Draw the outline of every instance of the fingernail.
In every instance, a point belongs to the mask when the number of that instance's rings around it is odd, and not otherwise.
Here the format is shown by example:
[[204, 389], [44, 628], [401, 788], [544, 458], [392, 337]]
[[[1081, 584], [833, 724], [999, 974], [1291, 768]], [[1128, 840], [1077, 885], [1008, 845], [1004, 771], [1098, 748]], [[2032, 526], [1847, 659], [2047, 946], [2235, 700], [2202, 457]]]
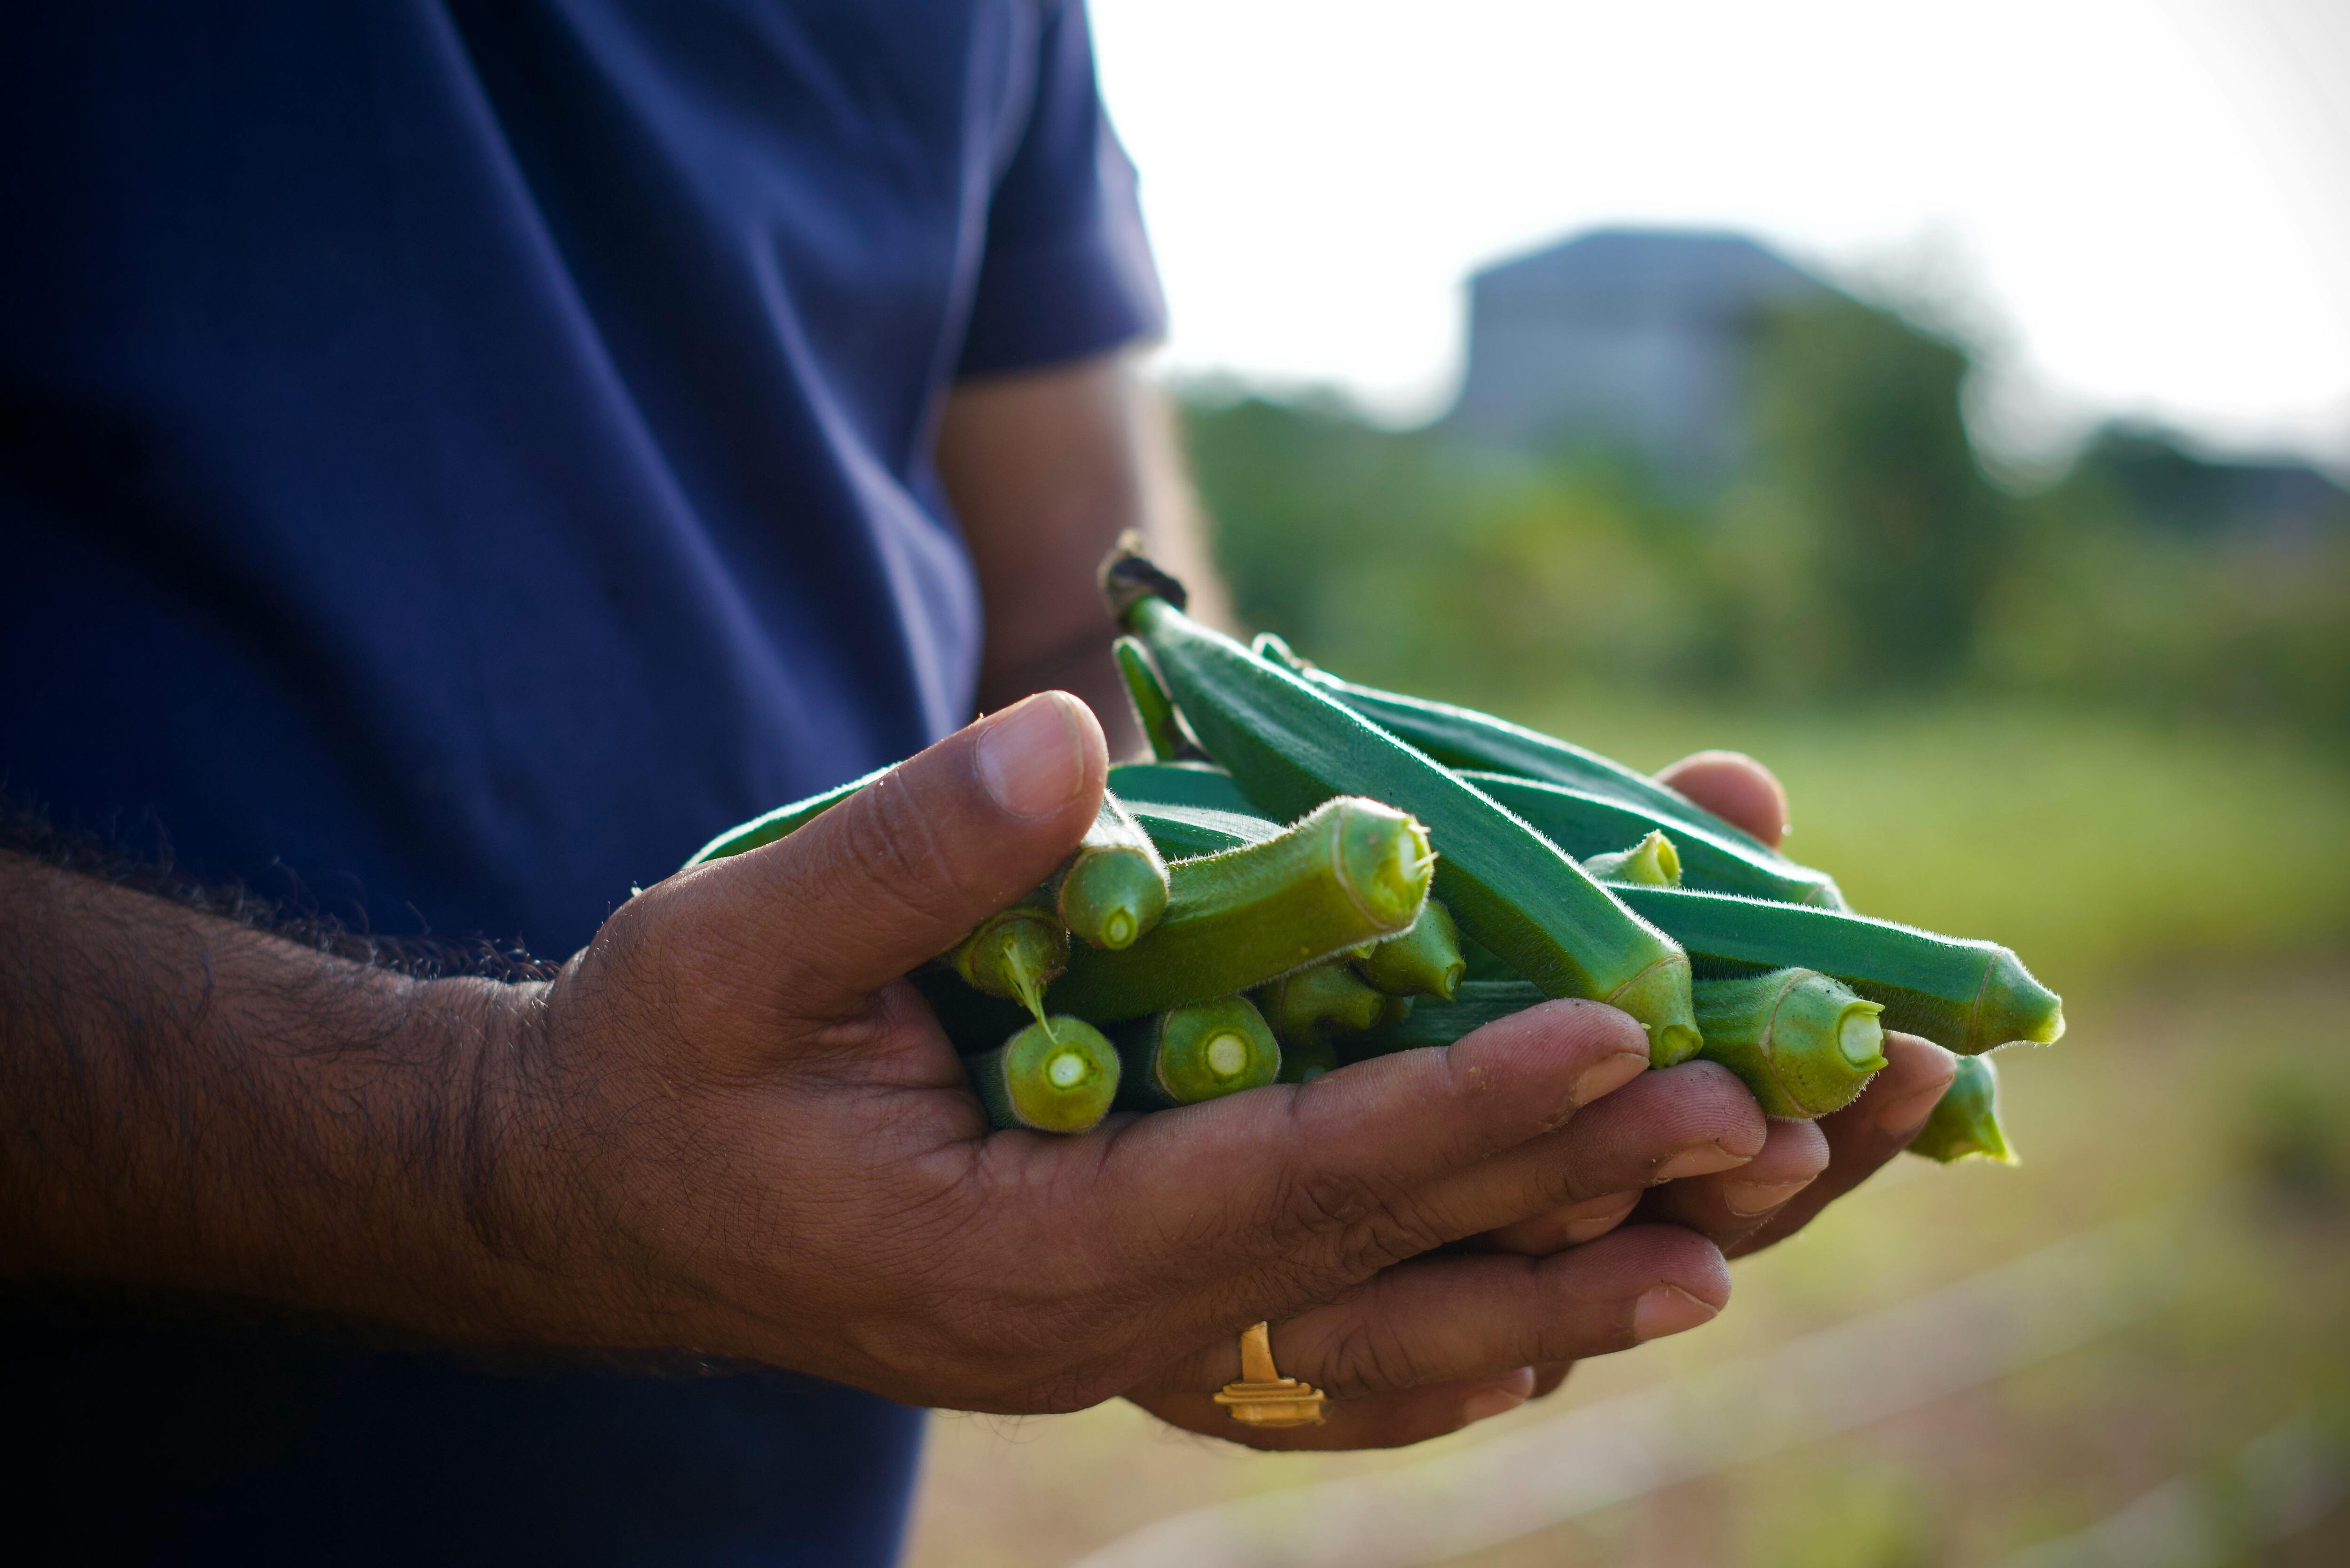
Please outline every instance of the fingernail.
[[1625, 1052], [1613, 1054], [1590, 1067], [1577, 1079], [1571, 1092], [1577, 1106], [1587, 1106], [1625, 1085], [1648, 1069], [1648, 1059], [1645, 1052]]
[[[1470, 1425], [1515, 1409], [1524, 1402], [1525, 1395], [1512, 1393], [1503, 1388], [1489, 1388], [1469, 1397], [1461, 1407], [1462, 1425]], [[1525, 1368], [1525, 1384], [1528, 1395], [1532, 1387], [1532, 1371]]]
[[[1569, 1207], [1558, 1213], [1560, 1239], [1565, 1244], [1579, 1244], [1597, 1238], [1614, 1229], [1628, 1215], [1638, 1201], [1639, 1193], [1608, 1195]], [[1576, 1210], [1591, 1210], [1578, 1215]]]
[[1067, 708], [1072, 699], [1049, 691], [1026, 700], [993, 718], [978, 742], [976, 764], [983, 784], [998, 805], [1011, 815], [1033, 818], [1049, 815], [1066, 805], [1083, 784], [1084, 760], [1078, 730]]
[[1765, 1213], [1779, 1207], [1810, 1184], [1807, 1180], [1773, 1184], [1745, 1182], [1727, 1185], [1724, 1191], [1724, 1205], [1732, 1215], [1749, 1217]]
[[1881, 1133], [1905, 1137], [1915, 1133], [1923, 1124], [1948, 1087], [1946, 1081], [1876, 1107], [1874, 1121]]
[[1659, 1286], [1642, 1294], [1636, 1304], [1633, 1325], [1637, 1340], [1644, 1342], [1682, 1332], [1705, 1324], [1716, 1315], [1716, 1309], [1678, 1287]]
[[1714, 1144], [1709, 1143], [1683, 1150], [1659, 1168], [1655, 1179], [1659, 1181], [1682, 1179], [1721, 1171], [1746, 1164], [1748, 1157], [1736, 1156]]

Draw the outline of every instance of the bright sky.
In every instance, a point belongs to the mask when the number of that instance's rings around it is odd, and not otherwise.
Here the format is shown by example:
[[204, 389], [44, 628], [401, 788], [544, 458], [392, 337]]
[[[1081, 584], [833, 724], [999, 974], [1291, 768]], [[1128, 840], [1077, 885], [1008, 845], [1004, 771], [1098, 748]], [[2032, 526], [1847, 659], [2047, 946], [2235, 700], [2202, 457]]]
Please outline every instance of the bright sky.
[[1091, 0], [1109, 109], [1136, 161], [1174, 320], [1163, 362], [1175, 372], [1224, 371], [1272, 388], [1335, 384], [1389, 420], [1425, 419], [1447, 405], [1459, 373], [1469, 271], [1596, 223], [1724, 226], [1750, 231], [1826, 275], [1884, 297], [1925, 297], [1991, 349], [1978, 429], [2014, 451], [2048, 443], [2091, 417], [2117, 411], [2160, 419], [2220, 451], [2299, 450], [2350, 473], [2350, 0], [2001, 0], [1908, 5], [1875, 0], [1690, 0], [1649, 5], [1547, 0]]

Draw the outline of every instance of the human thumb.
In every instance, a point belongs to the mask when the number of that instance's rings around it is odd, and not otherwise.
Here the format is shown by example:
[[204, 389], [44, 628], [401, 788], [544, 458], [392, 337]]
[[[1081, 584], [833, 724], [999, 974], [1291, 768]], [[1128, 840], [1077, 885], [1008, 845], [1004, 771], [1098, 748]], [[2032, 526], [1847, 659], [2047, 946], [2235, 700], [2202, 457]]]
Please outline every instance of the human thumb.
[[727, 940], [696, 945], [732, 953], [749, 964], [738, 982], [756, 988], [764, 1003], [813, 1022], [848, 1016], [882, 986], [951, 947], [982, 920], [1039, 886], [1072, 851], [1096, 815], [1108, 770], [1106, 740], [1091, 710], [1069, 693], [1049, 691], [988, 716], [930, 747], [781, 841], [694, 868], [672, 881], [696, 923], [723, 922]]

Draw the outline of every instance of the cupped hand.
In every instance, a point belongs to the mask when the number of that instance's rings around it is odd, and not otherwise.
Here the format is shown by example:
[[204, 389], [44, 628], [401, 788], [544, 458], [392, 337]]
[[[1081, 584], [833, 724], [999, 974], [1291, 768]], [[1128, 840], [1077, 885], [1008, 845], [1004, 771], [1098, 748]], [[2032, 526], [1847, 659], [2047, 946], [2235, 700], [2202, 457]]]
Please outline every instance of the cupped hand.
[[1346, 1399], [1513, 1378], [1518, 1367], [1629, 1343], [1719, 1307], [1726, 1291], [1718, 1248], [1689, 1230], [1648, 1227], [1558, 1260], [1428, 1253], [1564, 1205], [1744, 1160], [1763, 1145], [1764, 1123], [1749, 1098], [1705, 1074], [1648, 1075], [1638, 1026], [1593, 1002], [1552, 1002], [1445, 1049], [1409, 1053], [1303, 1086], [1274, 1086], [1066, 1138], [990, 1130], [949, 1044], [903, 975], [1050, 873], [1093, 819], [1107, 766], [1099, 728], [1075, 699], [1050, 692], [982, 720], [781, 842], [677, 875], [625, 904], [556, 979], [498, 1017], [458, 1113], [470, 1129], [466, 1216], [486, 1255], [483, 1333], [598, 1347], [676, 1348], [786, 1366], [920, 1404], [1005, 1412], [1070, 1410], [1129, 1389], [1156, 1409], [1203, 1399], [1236, 1369], [1209, 1363], [1260, 1317], [1283, 1322], [1275, 1348]]

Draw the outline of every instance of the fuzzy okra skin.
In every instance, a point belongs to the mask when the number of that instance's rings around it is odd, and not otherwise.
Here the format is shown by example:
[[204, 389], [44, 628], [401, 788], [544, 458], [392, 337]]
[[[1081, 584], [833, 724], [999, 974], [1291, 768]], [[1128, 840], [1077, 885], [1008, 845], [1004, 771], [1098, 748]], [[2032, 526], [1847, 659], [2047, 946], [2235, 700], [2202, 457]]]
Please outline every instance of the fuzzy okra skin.
[[1619, 881], [1658, 886], [1679, 886], [1682, 881], [1682, 863], [1671, 839], [1660, 830], [1653, 830], [1630, 848], [1585, 857], [1583, 863], [1587, 872], [1604, 881]]
[[1255, 1002], [1284, 1051], [1336, 1047], [1340, 1042], [1367, 1035], [1409, 1013], [1412, 1002], [1371, 987], [1342, 959], [1311, 966], [1276, 980], [1254, 993]]
[[1471, 770], [1462, 775], [1570, 854], [1586, 862], [1660, 829], [1669, 836], [1686, 883], [1701, 888], [1840, 909], [1847, 907], [1832, 877], [1757, 847], [1744, 834], [1721, 834], [1698, 822], [1682, 822], [1597, 792], [1493, 772]]
[[1441, 902], [1431, 897], [1411, 930], [1377, 945], [1368, 955], [1353, 961], [1356, 971], [1373, 987], [1394, 997], [1430, 997], [1451, 1000], [1467, 968], [1460, 947], [1458, 927]]
[[1281, 831], [1280, 826], [1259, 816], [1194, 806], [1134, 801], [1128, 807], [1164, 857], [1170, 861], [1218, 854], [1273, 837]]
[[1542, 990], [1523, 980], [1471, 980], [1461, 982], [1451, 1001], [1417, 1001], [1410, 1013], [1350, 1046], [1349, 1054], [1366, 1056], [1428, 1046], [1447, 1045], [1485, 1024], [1547, 1001]]
[[1055, 912], [1034, 901], [1022, 901], [987, 919], [945, 956], [945, 961], [966, 983], [987, 995], [1022, 1002], [1041, 1024], [1045, 1017], [1042, 1000], [1045, 987], [1066, 970], [1070, 954], [1068, 933]]
[[1996, 1070], [1990, 1055], [1962, 1057], [1958, 1074], [1925, 1124], [1908, 1147], [1908, 1151], [1945, 1164], [1977, 1156], [2008, 1166], [2019, 1163], [1999, 1121], [1997, 1112], [1998, 1089]]
[[1850, 1105], [1885, 1064], [1880, 1004], [1862, 999], [1837, 981], [1810, 970], [1790, 967], [1746, 978], [1699, 981], [1694, 987], [1697, 1015], [1706, 1041], [1701, 1055], [1736, 1072], [1767, 1116], [1782, 1119], [1814, 1119]]
[[1164, 596], [1172, 585], [1140, 557], [1125, 555], [1106, 567], [1105, 581], [1121, 621], [1144, 641], [1196, 736], [1260, 809], [1274, 816], [1301, 812], [1335, 794], [1359, 791], [1410, 812], [1427, 826], [1440, 852], [1436, 888], [1461, 928], [1551, 994], [1588, 997], [1622, 1007], [1648, 1031], [1652, 1063], [1666, 1066], [1694, 1055], [1700, 1040], [1690, 1012], [1689, 959], [1669, 938], [1630, 910], [1565, 854], [1483, 793], [1319, 689], [1185, 615]]
[[786, 805], [726, 830], [706, 844], [684, 863], [686, 868], [744, 852], [782, 839], [809, 821], [892, 772], [897, 764], [891, 764], [803, 800]]
[[1199, 748], [1184, 732], [1180, 717], [1140, 643], [1131, 637], [1120, 637], [1113, 643], [1113, 653], [1135, 713], [1154, 757], [1162, 763], [1201, 758]]
[[1952, 938], [1852, 913], [1693, 890], [1625, 884], [1616, 889], [1627, 904], [1673, 935], [1708, 972], [1737, 974], [1793, 966], [1815, 970], [1844, 982], [1864, 998], [1884, 1005], [1883, 1027], [1919, 1035], [1963, 1055], [1973, 1055], [2011, 1042], [2054, 1043], [2064, 1030], [2060, 998], [2035, 980], [2012, 951], [1991, 942]]
[[1128, 946], [1153, 927], [1164, 912], [1170, 894], [1165, 863], [1151, 839], [1110, 792], [1105, 792], [1095, 820], [1055, 883], [1055, 908], [1069, 932], [1094, 946], [1116, 950]]
[[1108, 787], [1131, 809], [1143, 805], [1177, 805], [1253, 815], [1262, 814], [1226, 771], [1202, 760], [1116, 763], [1109, 772]]
[[1326, 804], [1275, 836], [1226, 853], [1171, 863], [1169, 909], [1151, 932], [1122, 950], [1079, 948], [1070, 954], [1068, 971], [1047, 994], [1051, 1007], [1107, 1023], [1253, 989], [1294, 970], [1409, 929], [1419, 915], [1430, 884], [1432, 861], [1425, 833], [1412, 817], [1379, 802], [1343, 796]]
[[965, 1069], [988, 1112], [991, 1126], [999, 1130], [1017, 1128], [1063, 1134], [1083, 1133], [1099, 1123], [1111, 1107], [1121, 1084], [1121, 1062], [1116, 1048], [1096, 1027], [1074, 1017], [1057, 1016], [1027, 1024], [998, 1048], [964, 1059]]
[[1283, 1063], [1283, 1047], [1260, 1011], [1247, 997], [1227, 996], [1172, 1008], [1128, 1023], [1115, 1033], [1123, 1068], [1119, 1104], [1124, 1108], [1149, 1110], [1198, 1103], [1275, 1082]]

